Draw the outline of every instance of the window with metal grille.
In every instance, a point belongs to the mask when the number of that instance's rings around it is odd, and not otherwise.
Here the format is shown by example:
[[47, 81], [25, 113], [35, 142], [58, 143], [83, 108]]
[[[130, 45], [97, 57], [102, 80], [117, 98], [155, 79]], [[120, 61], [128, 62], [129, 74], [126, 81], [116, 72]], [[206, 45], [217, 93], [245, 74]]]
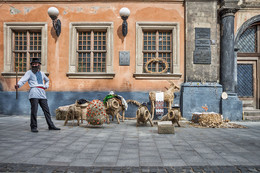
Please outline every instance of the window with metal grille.
[[253, 65], [251, 64], [237, 64], [237, 80], [238, 78], [237, 86], [237, 90], [238, 96], [243, 97], [253, 97], [253, 91], [254, 93], [253, 87], [254, 83], [253, 78]]
[[78, 35], [78, 39], [77, 44], [78, 42], [77, 51], [77, 66], [78, 72], [106, 72], [106, 56], [107, 52], [106, 48], [107, 40], [106, 31], [96, 31], [92, 30], [90, 31], [78, 31], [77, 33]]
[[[156, 30], [158, 31], [143, 31], [143, 71], [144, 73], [148, 73], [145, 67], [147, 66], [148, 71], [155, 73], [159, 73], [163, 71], [166, 67], [166, 66], [161, 59], [166, 60], [164, 61], [168, 64], [168, 68], [165, 73], [170, 72], [168, 73], [172, 73], [172, 31], [162, 31]], [[148, 64], [148, 67], [147, 64], [151, 59], [159, 59], [158, 61], [154, 61]]]
[[41, 36], [41, 31], [13, 31], [13, 39], [12, 43], [13, 43], [12, 49], [12, 53], [14, 65], [14, 69], [17, 69], [18, 72], [25, 72], [30, 69], [30, 62], [33, 57], [41, 58], [41, 49], [42, 45]]
[[246, 29], [243, 34], [239, 37], [238, 44], [239, 52], [242, 53], [256, 53], [257, 51], [257, 26], [255, 25], [253, 26], [252, 26]]

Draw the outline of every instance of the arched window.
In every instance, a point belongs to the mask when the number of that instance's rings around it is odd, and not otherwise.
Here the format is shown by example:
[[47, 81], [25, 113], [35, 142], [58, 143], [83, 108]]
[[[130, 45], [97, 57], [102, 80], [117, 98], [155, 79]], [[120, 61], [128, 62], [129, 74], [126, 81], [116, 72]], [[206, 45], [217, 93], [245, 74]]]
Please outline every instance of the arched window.
[[256, 53], [258, 52], [257, 45], [258, 35], [259, 35], [257, 31], [259, 26], [257, 24], [253, 24], [253, 25], [246, 29], [243, 33], [239, 38], [238, 43], [238, 48], [239, 48], [238, 52], [241, 53]]

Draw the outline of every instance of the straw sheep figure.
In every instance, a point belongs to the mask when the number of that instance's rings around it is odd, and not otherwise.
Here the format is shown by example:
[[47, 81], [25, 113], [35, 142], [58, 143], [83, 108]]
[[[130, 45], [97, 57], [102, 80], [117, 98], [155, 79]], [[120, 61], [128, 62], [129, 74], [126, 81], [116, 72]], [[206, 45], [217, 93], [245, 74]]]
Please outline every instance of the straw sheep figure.
[[[164, 94], [164, 102], [166, 102], [168, 106], [168, 112], [169, 112], [173, 104], [174, 96], [174, 92], [177, 88], [177, 90], [181, 89], [171, 81], [167, 81], [170, 83], [170, 88], [165, 91]], [[154, 112], [156, 97], [156, 92], [154, 91], [150, 92], [149, 93], [149, 99], [151, 103], [151, 112], [153, 118], [154, 116]]]
[[121, 117], [119, 113], [122, 112], [122, 120], [124, 123], [125, 113], [125, 107], [123, 105], [121, 100], [114, 97], [115, 98], [112, 98], [108, 100], [107, 101], [105, 105], [106, 106], [106, 110], [107, 114], [112, 116], [112, 120], [113, 122], [115, 115], [116, 117], [118, 125], [120, 122], [120, 117]]
[[178, 127], [181, 127], [179, 123], [180, 117], [181, 119], [181, 114], [179, 110], [179, 108], [172, 108], [167, 114], [162, 117], [161, 121], [172, 121], [172, 124], [177, 123]]
[[76, 118], [78, 127], [80, 123], [80, 118], [82, 121], [82, 110], [80, 106], [77, 101], [76, 101], [74, 105], [69, 106], [66, 116], [65, 122], [64, 123], [64, 127], [67, 124], [68, 120], [73, 120], [73, 124], [74, 126], [74, 121]]
[[150, 123], [152, 127], [153, 125], [153, 121], [152, 123], [153, 117], [152, 118], [149, 110], [145, 104], [142, 104], [137, 101], [133, 100], [127, 100], [127, 103], [132, 103], [137, 105], [138, 106], [139, 106], [137, 111], [136, 113], [136, 117], [137, 121], [136, 126], [139, 126], [141, 122], [142, 123], [146, 125], [149, 120]]

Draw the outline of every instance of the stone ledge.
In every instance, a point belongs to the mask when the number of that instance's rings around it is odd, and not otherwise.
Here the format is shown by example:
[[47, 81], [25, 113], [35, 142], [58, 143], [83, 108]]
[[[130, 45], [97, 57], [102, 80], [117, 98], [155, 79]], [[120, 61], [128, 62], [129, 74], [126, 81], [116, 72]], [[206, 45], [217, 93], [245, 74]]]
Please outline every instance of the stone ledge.
[[80, 79], [84, 79], [88, 78], [89, 79], [113, 79], [115, 77], [115, 73], [100, 73], [96, 72], [98, 73], [93, 72], [93, 73], [84, 72], [80, 72], [74, 73], [68, 72], [67, 74], [66, 72], [66, 76], [69, 78]]

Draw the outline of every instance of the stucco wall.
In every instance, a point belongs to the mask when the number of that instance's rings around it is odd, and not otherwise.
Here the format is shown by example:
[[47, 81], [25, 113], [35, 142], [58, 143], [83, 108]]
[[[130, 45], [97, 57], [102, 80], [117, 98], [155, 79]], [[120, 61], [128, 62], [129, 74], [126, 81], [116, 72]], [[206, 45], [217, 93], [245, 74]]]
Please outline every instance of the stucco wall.
[[[174, 82], [179, 85], [183, 82], [184, 66], [184, 7], [183, 2], [120, 2], [79, 2], [75, 3], [71, 2], [51, 3], [12, 3], [3, 3], [0, 7], [1, 14], [0, 19], [0, 74], [3, 72], [4, 57], [3, 46], [3, 26], [4, 22], [47, 22], [48, 24], [47, 70], [50, 80], [50, 87], [47, 91], [107, 91], [111, 90], [120, 91], [137, 91], [164, 90], [164, 87], [168, 87], [169, 83], [165, 80], [137, 80], [132, 76], [135, 72], [135, 55], [136, 47], [135, 43], [136, 29], [136, 22], [178, 22], [180, 29], [179, 35], [180, 41], [179, 49], [181, 78]], [[113, 67], [115, 75], [114, 79], [70, 79], [65, 75], [69, 70], [69, 43], [70, 45], [69, 34], [70, 30], [69, 26], [71, 22], [113, 22], [114, 29], [113, 38], [114, 42], [113, 59]], [[48, 8], [55, 5], [59, 10], [60, 14], [58, 18], [61, 20], [61, 35], [57, 38], [54, 30], [52, 26], [52, 22], [47, 13]], [[122, 35], [121, 30], [122, 20], [119, 15], [119, 11], [122, 7], [126, 7], [130, 9], [131, 13], [128, 19], [128, 33], [125, 39]], [[15, 78], [7, 78], [0, 75], [0, 81], [3, 91], [14, 91]], [[130, 66], [119, 66], [119, 51], [130, 51]], [[26, 85], [18, 91], [26, 91], [29, 87]]]
[[[256, 9], [243, 9], [243, 8], [237, 12], [235, 16], [235, 33], [244, 23], [245, 22], [251, 18], [255, 16], [260, 15], [260, 11], [259, 10], [260, 8]], [[259, 8], [260, 6], [260, 1], [259, 3]]]

